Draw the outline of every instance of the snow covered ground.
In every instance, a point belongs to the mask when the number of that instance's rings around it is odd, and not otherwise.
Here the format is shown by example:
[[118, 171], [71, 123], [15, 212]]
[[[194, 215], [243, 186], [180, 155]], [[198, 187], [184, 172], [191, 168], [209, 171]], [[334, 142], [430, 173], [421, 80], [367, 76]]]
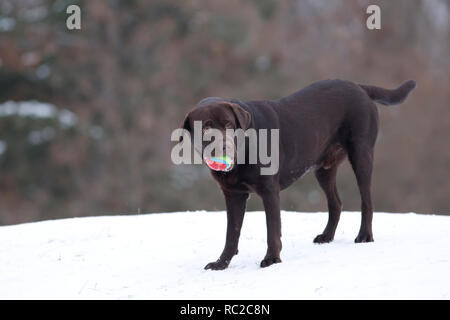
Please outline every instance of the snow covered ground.
[[303, 299], [351, 298], [368, 299], [425, 298], [450, 299], [450, 217], [424, 215], [375, 213], [374, 218], [374, 243], [357, 244], [353, 242], [359, 228], [360, 214], [355, 212], [343, 212], [334, 243], [318, 245], [312, 243], [313, 238], [322, 231], [327, 219], [327, 213], [282, 212], [283, 238], [282, 263], [263, 269], [258, 266], [266, 251], [264, 212], [248, 212], [245, 217], [238, 254], [225, 271], [203, 271], [205, 264], [217, 259], [224, 245], [226, 218], [224, 212], [183, 212], [179, 213], [67, 219], [0, 227], [0, 299], [26, 298], [53, 299]]

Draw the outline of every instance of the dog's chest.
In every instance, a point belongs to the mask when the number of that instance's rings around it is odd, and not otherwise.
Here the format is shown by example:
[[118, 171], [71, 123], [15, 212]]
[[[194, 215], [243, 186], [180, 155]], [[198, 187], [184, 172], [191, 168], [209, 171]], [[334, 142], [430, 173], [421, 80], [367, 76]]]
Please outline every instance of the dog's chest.
[[249, 183], [239, 175], [231, 173], [213, 172], [212, 174], [214, 178], [218, 183], [222, 189], [229, 191], [246, 192], [251, 192], [255, 191], [251, 187]]

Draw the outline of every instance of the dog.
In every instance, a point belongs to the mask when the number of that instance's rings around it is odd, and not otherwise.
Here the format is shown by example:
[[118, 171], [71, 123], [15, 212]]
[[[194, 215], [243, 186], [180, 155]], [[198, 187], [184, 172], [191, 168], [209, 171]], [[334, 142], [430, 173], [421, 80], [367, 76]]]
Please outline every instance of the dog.
[[[336, 186], [337, 169], [344, 159], [348, 158], [356, 176], [361, 198], [361, 224], [355, 243], [374, 241], [372, 229], [373, 210], [371, 196], [371, 181], [375, 143], [377, 138], [379, 124], [378, 111], [375, 102], [388, 106], [402, 103], [416, 86], [416, 81], [410, 80], [405, 82], [397, 88], [392, 90], [374, 86], [358, 84], [345, 80], [333, 79], [316, 82], [286, 97], [276, 100], [248, 101], [212, 97], [201, 100], [186, 116], [182, 128], [192, 133], [195, 121], [201, 121], [204, 130], [213, 128], [225, 133], [226, 129], [279, 129], [279, 169], [275, 174], [262, 175], [260, 170], [263, 165], [261, 162], [237, 164], [228, 172], [211, 170], [211, 175], [218, 183], [224, 195], [227, 213], [227, 224], [225, 248], [217, 261], [206, 264], [205, 269], [218, 270], [226, 269], [234, 255], [238, 253], [238, 243], [247, 201], [250, 193], [255, 193], [262, 199], [265, 211], [267, 228], [267, 252], [259, 266], [264, 267], [281, 262], [280, 256], [281, 248], [280, 191], [288, 187], [309, 170], [314, 170], [315, 175], [327, 199], [329, 215], [327, 224], [323, 232], [315, 237], [313, 243], [327, 243], [333, 240], [340, 216], [342, 205]], [[206, 145], [194, 146], [201, 155]], [[244, 146], [247, 155], [249, 146]]]

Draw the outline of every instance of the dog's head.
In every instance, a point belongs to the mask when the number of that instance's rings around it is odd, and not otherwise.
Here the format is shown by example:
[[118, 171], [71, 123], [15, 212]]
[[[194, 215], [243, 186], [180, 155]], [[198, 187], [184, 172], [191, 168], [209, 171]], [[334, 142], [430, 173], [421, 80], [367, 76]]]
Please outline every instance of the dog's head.
[[[234, 165], [234, 159], [236, 159], [236, 152], [237, 148], [235, 135], [230, 135], [231, 130], [241, 129], [245, 131], [251, 125], [251, 117], [250, 113], [243, 109], [239, 104], [219, 98], [206, 98], [199, 102], [196, 107], [188, 113], [183, 123], [183, 129], [189, 131], [195, 150], [204, 158], [224, 155], [228, 157], [232, 160], [232, 168]], [[195, 141], [194, 136], [201, 137], [201, 141]], [[211, 148], [211, 141], [217, 147]], [[199, 129], [202, 132], [194, 132]], [[221, 146], [220, 151], [217, 146]], [[218, 137], [221, 141], [217, 141]]]

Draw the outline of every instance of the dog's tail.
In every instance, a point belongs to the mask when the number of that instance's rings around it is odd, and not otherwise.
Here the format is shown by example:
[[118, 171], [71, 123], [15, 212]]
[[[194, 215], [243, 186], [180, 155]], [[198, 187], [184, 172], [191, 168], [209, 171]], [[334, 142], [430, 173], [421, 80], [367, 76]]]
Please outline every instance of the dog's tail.
[[378, 87], [374, 86], [363, 85], [359, 84], [359, 85], [368, 95], [372, 100], [381, 104], [389, 106], [389, 105], [393, 105], [402, 103], [407, 97], [412, 90], [416, 87], [416, 83], [413, 79], [405, 82], [397, 88], [392, 90]]

